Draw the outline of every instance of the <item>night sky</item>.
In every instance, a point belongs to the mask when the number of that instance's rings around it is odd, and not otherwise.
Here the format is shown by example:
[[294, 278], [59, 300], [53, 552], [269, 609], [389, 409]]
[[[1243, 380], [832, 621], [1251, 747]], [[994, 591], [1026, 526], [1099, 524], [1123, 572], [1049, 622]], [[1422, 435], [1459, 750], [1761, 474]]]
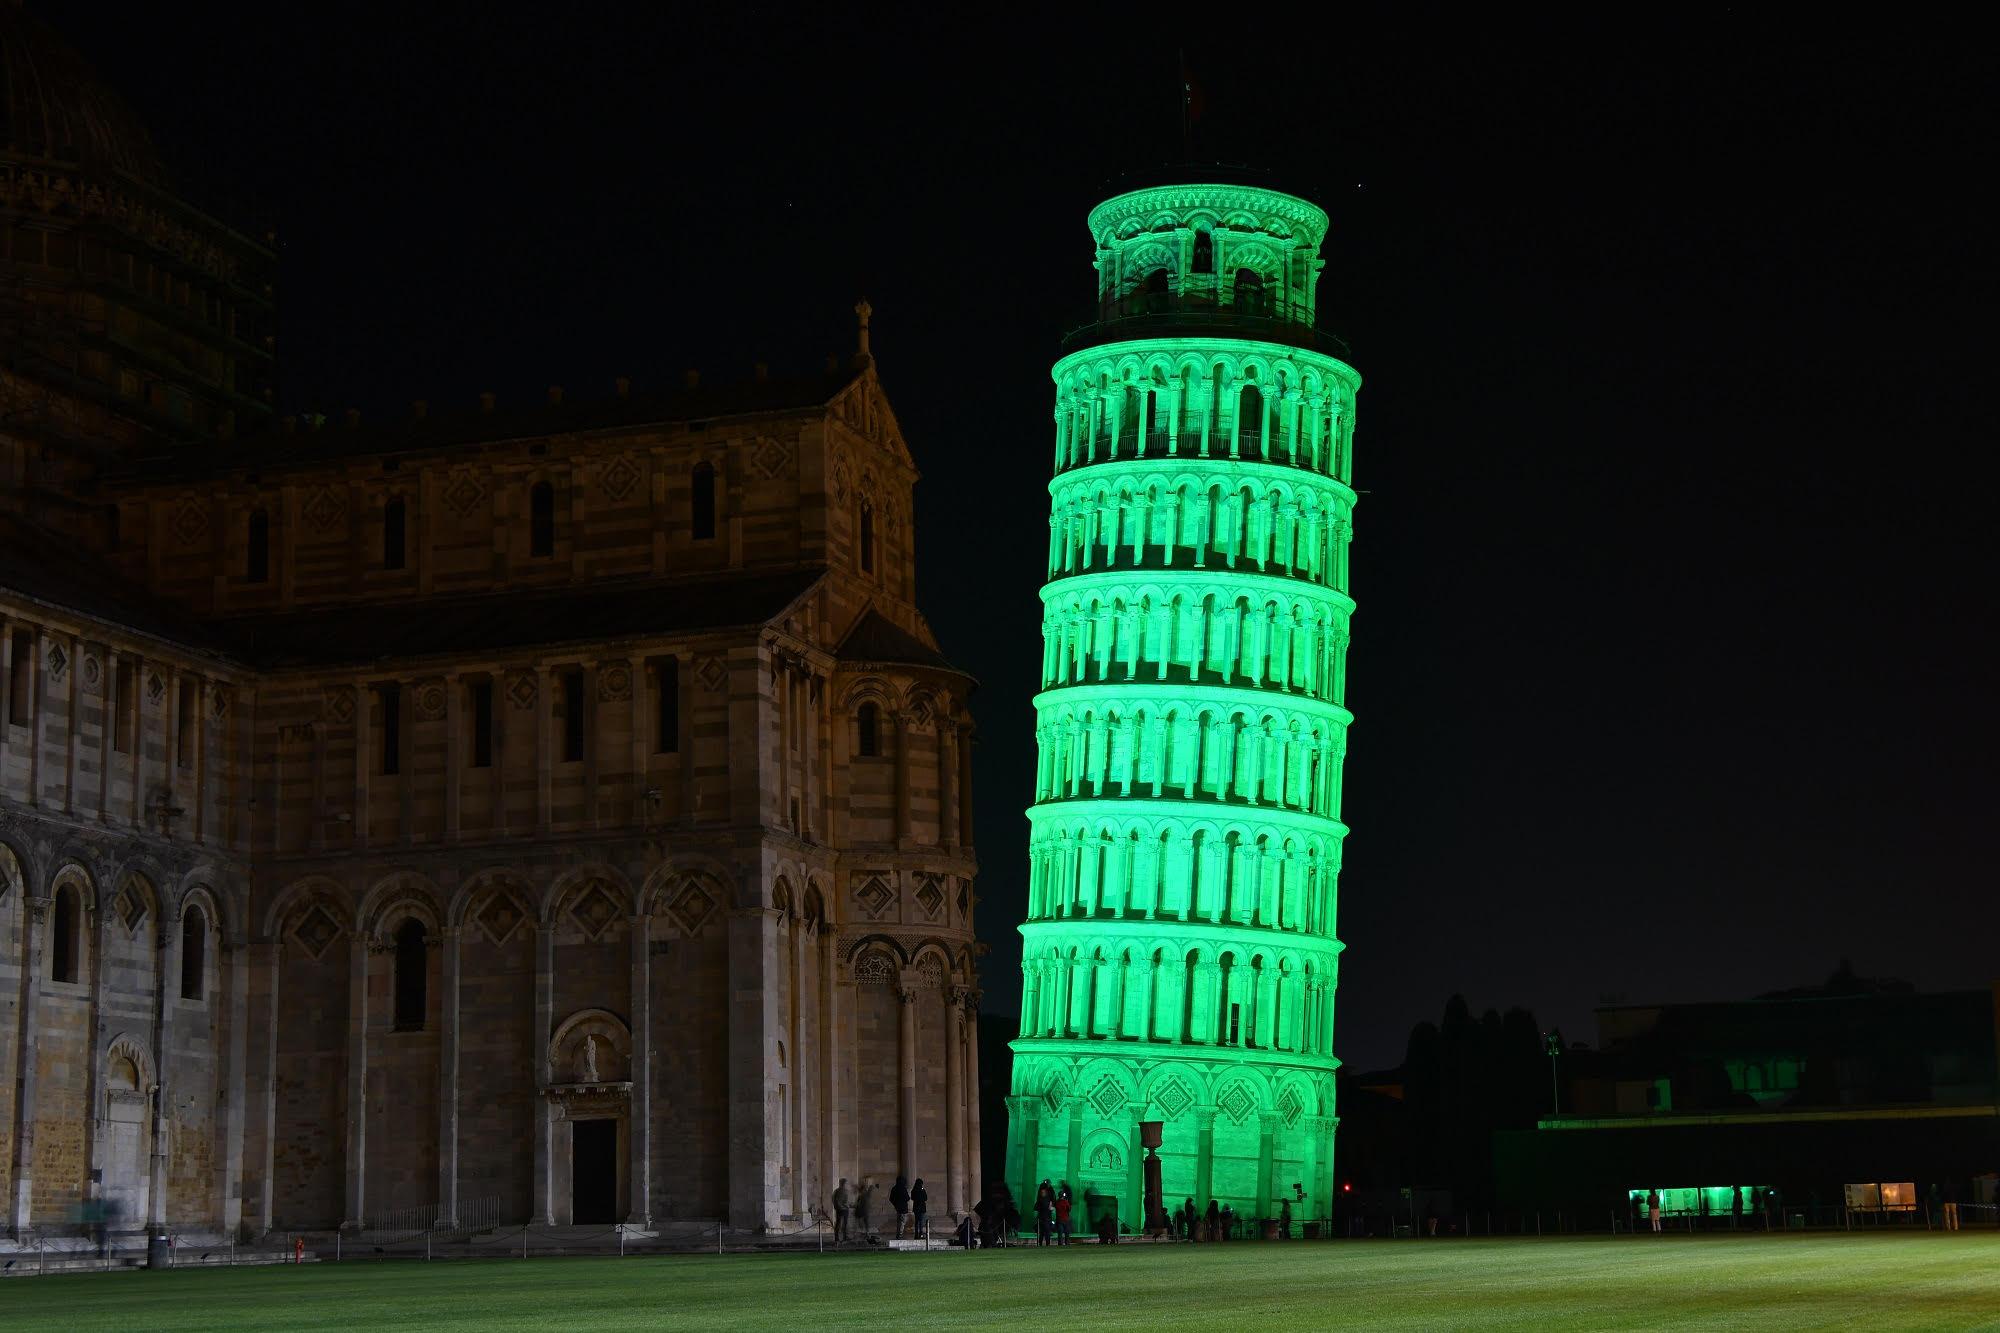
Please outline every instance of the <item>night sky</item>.
[[[1212, 23], [1187, 55], [1204, 98], [1192, 158], [1257, 163], [1332, 213], [1321, 321], [1350, 340], [1361, 373], [1354, 629], [1339, 1051], [1351, 1068], [1395, 1063], [1409, 1027], [1462, 990], [1476, 1009], [1522, 1003], [1584, 1038], [1597, 1002], [1730, 998], [1821, 979], [1840, 959], [1929, 988], [1982, 986], [2000, 974], [1994, 842], [1993, 504], [1990, 215], [1978, 194], [1995, 142], [1975, 44], [1872, 22], [1855, 36], [1756, 26], [1728, 13], [1676, 28], [1374, 26], [1352, 18], [1234, 38]], [[835, 8], [686, 18], [678, 8], [422, 6], [382, 12], [36, 3], [136, 105], [194, 195], [230, 217], [267, 217], [280, 235], [283, 410], [401, 415], [410, 403], [608, 395], [618, 374], [638, 384], [812, 370], [853, 345], [853, 301], [873, 302], [878, 367], [917, 457], [921, 603], [948, 654], [979, 677], [978, 824], [987, 1009], [1015, 1011], [1051, 437], [1049, 366], [1094, 295], [1085, 213], [1126, 172], [1182, 159], [1172, 26], [1007, 14], [1011, 27]]]

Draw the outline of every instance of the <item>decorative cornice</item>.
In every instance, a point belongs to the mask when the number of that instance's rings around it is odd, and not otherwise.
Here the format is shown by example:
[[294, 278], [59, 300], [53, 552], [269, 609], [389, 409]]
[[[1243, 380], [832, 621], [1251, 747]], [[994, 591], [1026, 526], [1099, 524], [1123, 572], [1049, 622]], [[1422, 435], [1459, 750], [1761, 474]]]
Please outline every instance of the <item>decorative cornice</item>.
[[1212, 212], [1219, 215], [1248, 211], [1261, 219], [1278, 218], [1302, 233], [1315, 251], [1321, 246], [1330, 222], [1327, 213], [1307, 200], [1272, 190], [1238, 185], [1192, 183], [1131, 191], [1105, 200], [1091, 211], [1088, 225], [1094, 241], [1102, 244], [1107, 232], [1115, 232], [1123, 222], [1135, 218], [1146, 221], [1161, 213]]

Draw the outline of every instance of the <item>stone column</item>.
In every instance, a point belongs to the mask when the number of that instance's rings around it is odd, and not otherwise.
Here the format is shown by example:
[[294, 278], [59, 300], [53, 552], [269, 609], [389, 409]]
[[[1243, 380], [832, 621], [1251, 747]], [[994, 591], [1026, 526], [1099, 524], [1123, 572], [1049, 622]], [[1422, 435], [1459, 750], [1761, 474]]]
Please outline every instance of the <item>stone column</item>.
[[899, 1101], [899, 1171], [907, 1177], [914, 1178], [916, 1141], [916, 1051], [914, 1007], [917, 991], [907, 975], [898, 984]]
[[759, 906], [733, 910], [729, 920], [728, 957], [729, 976], [728, 1221], [739, 1228], [774, 1228], [779, 1222], [777, 1118], [767, 1074], [774, 1049], [777, 1009], [770, 960], [777, 958], [775, 910]]
[[259, 1156], [258, 1230], [268, 1232], [274, 1225], [276, 1109], [277, 1104], [281, 943], [276, 938], [257, 941], [255, 945], [257, 973], [262, 980], [265, 1024], [261, 1035], [262, 1057], [255, 1112], [262, 1139]]
[[1120, 1200], [1120, 1221], [1135, 1235], [1144, 1234], [1147, 1220], [1144, 1207], [1144, 1165], [1145, 1151], [1141, 1126], [1148, 1104], [1142, 1100], [1127, 1103], [1128, 1119], [1126, 1178], [1126, 1198]]
[[246, 1146], [246, 1105], [249, 1089], [247, 1073], [248, 1029], [249, 951], [239, 936], [224, 944], [221, 951], [228, 964], [229, 1025], [223, 1086], [226, 1105], [224, 1117], [223, 1216], [224, 1230], [233, 1236], [242, 1223], [244, 1210], [243, 1184]]
[[[456, 671], [444, 676], [445, 701], [445, 749], [444, 840], [453, 844], [460, 838], [463, 777], [466, 754], [464, 695], [466, 687], [463, 676]], [[495, 694], [494, 703], [504, 707], [504, 701]], [[429, 530], [428, 514], [424, 526]]]
[[1276, 1215], [1272, 1206], [1275, 1201], [1273, 1191], [1273, 1174], [1276, 1134], [1278, 1119], [1276, 1113], [1266, 1111], [1259, 1114], [1260, 1134], [1258, 1168], [1258, 1200], [1255, 1212], [1256, 1217], [1271, 1217]]
[[966, 1095], [962, 1066], [965, 1035], [964, 1017], [957, 987], [950, 987], [944, 999], [946, 1014], [945, 1048], [947, 1155], [945, 1211], [955, 1218], [962, 1212], [966, 1202], [961, 1197], [964, 1172], [963, 1105]]
[[1083, 1119], [1085, 1101], [1081, 1094], [1073, 1092], [1068, 1101], [1068, 1136], [1065, 1177], [1080, 1202], [1081, 1176], [1084, 1132]]
[[1141, 1026], [1137, 1036], [1140, 1041], [1151, 1041], [1155, 1035], [1155, 1013], [1159, 963], [1149, 957], [1140, 961], [1140, 984], [1143, 988]]
[[345, 1196], [343, 1230], [361, 1230], [365, 1225], [366, 1099], [367, 1062], [367, 940], [364, 933], [358, 929], [350, 935], [350, 956], [348, 1038], [346, 1078], [347, 1112], [345, 1165]]
[[896, 760], [895, 775], [896, 815], [896, 838], [898, 847], [909, 847], [911, 840], [911, 791], [909, 749], [912, 738], [912, 723], [901, 711], [891, 713], [895, 732]]
[[627, 1222], [644, 1228], [650, 1221], [650, 1058], [651, 1036], [650, 1003], [650, 916], [637, 914], [628, 921], [631, 944], [630, 977], [630, 1027], [632, 1044], [629, 1075], [632, 1085], [630, 1096], [628, 1138], [630, 1207]]
[[553, 981], [555, 932], [551, 924], [538, 923], [536, 933], [535, 1029], [533, 1055], [537, 1097], [531, 1218], [540, 1225], [552, 1225], [554, 1206], [552, 1176], [553, 1162], [554, 1108], [547, 1091], [553, 1079], [547, 1048], [553, 1033]]
[[[438, 1224], [442, 1228], [455, 1228], [458, 1197], [458, 1137], [459, 1105], [458, 1096], [460, 991], [462, 927], [449, 927], [443, 933], [440, 1058]], [[448, 726], [448, 748], [457, 742]]]
[[1326, 1201], [1329, 1216], [1337, 1185], [1335, 1177], [1337, 1156], [1335, 1152], [1339, 1119], [1336, 1115], [1323, 1118], [1323, 1129], [1318, 1139], [1324, 1146], [1324, 1155], [1319, 1168], [1320, 1173], [1313, 1186], [1319, 1189], [1321, 1198]]
[[1324, 1129], [1325, 1119], [1315, 1116], [1307, 1116], [1302, 1121], [1305, 1149], [1302, 1180], [1308, 1191], [1303, 1220], [1309, 1221], [1330, 1215], [1331, 1196], [1322, 1197], [1320, 1193], [1320, 1139]]
[[10, 1230], [16, 1238], [23, 1237], [31, 1222], [37, 1068], [36, 1045], [38, 1002], [44, 970], [44, 945], [50, 898], [26, 897], [24, 903], [24, 922], [27, 932], [19, 1026], [15, 1041], [13, 1156], [11, 1176], [15, 1191], [11, 1204]]
[[1016, 1205], [1028, 1219], [1033, 1217], [1032, 1207], [1036, 1189], [1039, 1151], [1039, 1114], [1042, 1103], [1037, 1096], [1016, 1096], [1006, 1098], [1012, 1130], [1009, 1135], [1008, 1161], [1005, 1165], [1009, 1180], [1013, 1183]]
[[1212, 1106], [1200, 1106], [1193, 1111], [1197, 1132], [1197, 1157], [1195, 1195], [1198, 1208], [1205, 1212], [1206, 1206], [1212, 1195], [1213, 1128], [1216, 1109]]
[[[158, 919], [157, 1013], [154, 1037], [155, 1085], [152, 1091], [151, 1118], [152, 1135], [147, 1224], [150, 1236], [164, 1236], [167, 1221], [168, 1141], [172, 1041], [175, 998], [179, 992], [180, 925], [177, 919], [169, 915], [163, 908]], [[94, 1009], [101, 1013], [101, 994], [104, 982], [104, 966], [101, 951], [93, 960]], [[101, 1068], [104, 1054], [99, 1041], [92, 1041], [92, 1107], [96, 1107], [96, 1071]], [[98, 930], [92, 948], [99, 951], [108, 932]], [[170, 746], [169, 766], [177, 765], [176, 753]], [[109, 912], [98, 912], [101, 921]]]
[[950, 850], [956, 850], [958, 845], [958, 825], [956, 803], [956, 728], [947, 714], [939, 718], [937, 731], [938, 745], [939, 806], [937, 843]]
[[966, 1198], [975, 1202], [984, 1196], [986, 1184], [983, 1174], [978, 1018], [979, 991], [969, 989], [963, 994], [966, 1068], [964, 1083], [966, 1103], [966, 1130], [965, 1145], [968, 1184]]
[[821, 1066], [822, 1114], [828, 1179], [837, 1179], [845, 1175], [858, 1186], [858, 1171], [849, 1160], [850, 1125], [847, 1118], [850, 1107], [843, 1078], [850, 1048], [847, 1031], [852, 1013], [850, 984], [840, 976], [835, 941], [830, 929], [821, 937], [820, 980], [822, 1015], [822, 1042], [825, 1054]]

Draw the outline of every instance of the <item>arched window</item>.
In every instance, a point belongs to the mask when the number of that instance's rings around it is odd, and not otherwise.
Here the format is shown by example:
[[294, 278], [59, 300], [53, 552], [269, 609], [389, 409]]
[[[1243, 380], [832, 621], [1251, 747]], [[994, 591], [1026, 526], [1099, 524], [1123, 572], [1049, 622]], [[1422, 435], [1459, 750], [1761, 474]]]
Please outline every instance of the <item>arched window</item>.
[[1255, 453], [1261, 455], [1263, 448], [1263, 396], [1259, 387], [1253, 383], [1242, 388], [1239, 400], [1239, 414], [1238, 437], [1240, 451], [1245, 457]]
[[712, 539], [715, 535], [716, 503], [716, 476], [713, 464], [702, 462], [694, 468], [692, 476], [692, 498], [693, 538], [697, 540]]
[[51, 916], [50, 976], [53, 981], [74, 983], [78, 980], [81, 961], [81, 907], [78, 890], [67, 885], [57, 890]]
[[199, 1000], [204, 996], [205, 950], [207, 935], [207, 925], [204, 911], [200, 906], [191, 904], [184, 913], [182, 926], [180, 995], [182, 999]]
[[269, 518], [266, 509], [258, 508], [249, 515], [247, 533], [246, 578], [250, 583], [262, 583], [268, 580], [269, 572]]
[[1150, 312], [1160, 312], [1168, 309], [1169, 295], [1169, 274], [1165, 268], [1152, 270], [1144, 279], [1144, 309]]
[[530, 557], [553, 557], [555, 524], [553, 485], [547, 481], [541, 481], [532, 486], [530, 498]]
[[1212, 274], [1214, 270], [1213, 238], [1210, 232], [1204, 229], [1197, 232], [1194, 238], [1191, 265], [1191, 271], [1200, 274]]
[[405, 549], [406, 509], [404, 500], [399, 497], [389, 499], [384, 508], [383, 529], [383, 564], [385, 569], [398, 570], [405, 568]]
[[1238, 269], [1235, 276], [1235, 305], [1239, 312], [1255, 314], [1269, 314], [1269, 307], [1262, 276], [1252, 269]]
[[426, 1006], [427, 965], [425, 928], [419, 920], [410, 916], [399, 926], [394, 937], [394, 1011], [393, 1028], [397, 1031], [420, 1031], [424, 1025]]
[[876, 703], [863, 703], [857, 713], [857, 755], [864, 757], [873, 757], [879, 755], [879, 711]]
[[864, 500], [860, 507], [858, 523], [859, 561], [862, 572], [873, 572], [875, 567], [874, 540], [874, 523], [871, 505]]

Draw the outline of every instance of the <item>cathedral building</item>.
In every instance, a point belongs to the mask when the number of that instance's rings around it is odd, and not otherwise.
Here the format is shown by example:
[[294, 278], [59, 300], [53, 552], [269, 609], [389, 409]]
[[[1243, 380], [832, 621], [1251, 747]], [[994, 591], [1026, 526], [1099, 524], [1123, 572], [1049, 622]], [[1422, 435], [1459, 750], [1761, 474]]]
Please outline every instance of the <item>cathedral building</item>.
[[935, 1212], [967, 1210], [980, 1188], [969, 678], [943, 658], [914, 599], [913, 460], [869, 353], [865, 302], [854, 357], [812, 378], [604, 386], [604, 393], [410, 412], [398, 421], [278, 421], [273, 410], [273, 239], [236, 230], [178, 198], [141, 124], [60, 40], [14, 5], [0, 9], [0, 939], [0, 1174], [11, 1233], [64, 1224], [99, 1199], [125, 1224], [203, 1233], [689, 1220], [788, 1230], [824, 1206], [838, 1178], [926, 1176]]

